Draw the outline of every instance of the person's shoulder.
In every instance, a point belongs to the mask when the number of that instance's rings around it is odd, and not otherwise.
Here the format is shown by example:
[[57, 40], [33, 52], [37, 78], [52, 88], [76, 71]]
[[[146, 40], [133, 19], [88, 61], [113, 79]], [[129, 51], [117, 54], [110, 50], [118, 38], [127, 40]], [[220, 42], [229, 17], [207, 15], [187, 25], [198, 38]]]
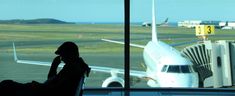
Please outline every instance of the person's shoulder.
[[79, 60], [79, 64], [81, 68], [80, 69], [84, 70], [82, 71], [86, 71], [90, 70], [90, 68], [87, 63], [83, 60], [84, 59], [80, 57]]
[[80, 65], [85, 68], [88, 68], [89, 67], [87, 63], [82, 59], [84, 58], [79, 57], [79, 65]]
[[82, 57], [79, 57], [78, 61], [79, 59], [79, 63], [85, 63], [85, 62]]

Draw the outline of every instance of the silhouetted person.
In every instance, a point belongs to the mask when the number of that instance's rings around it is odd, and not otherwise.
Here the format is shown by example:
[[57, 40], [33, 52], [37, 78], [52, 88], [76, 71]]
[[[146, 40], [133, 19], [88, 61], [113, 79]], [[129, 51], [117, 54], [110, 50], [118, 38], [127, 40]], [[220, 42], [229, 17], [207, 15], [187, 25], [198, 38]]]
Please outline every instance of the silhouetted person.
[[[59, 56], [55, 57], [51, 65], [50, 70], [48, 74], [48, 79], [43, 83], [39, 83], [35, 81], [33, 81], [29, 83], [23, 84], [15, 82], [11, 80], [5, 80], [0, 83], [0, 96], [3, 96], [3, 93], [7, 94], [5, 96], [56, 96], [74, 96], [76, 92], [76, 90], [82, 77], [86, 74], [87, 76], [89, 73], [90, 69], [88, 66], [79, 55], [79, 53], [78, 48], [76, 44], [72, 42], [64, 42], [57, 50], [55, 53]], [[61, 71], [57, 73], [57, 70], [58, 66], [61, 62], [62, 60], [65, 64]], [[82, 95], [82, 91], [80, 95], [81, 96]]]

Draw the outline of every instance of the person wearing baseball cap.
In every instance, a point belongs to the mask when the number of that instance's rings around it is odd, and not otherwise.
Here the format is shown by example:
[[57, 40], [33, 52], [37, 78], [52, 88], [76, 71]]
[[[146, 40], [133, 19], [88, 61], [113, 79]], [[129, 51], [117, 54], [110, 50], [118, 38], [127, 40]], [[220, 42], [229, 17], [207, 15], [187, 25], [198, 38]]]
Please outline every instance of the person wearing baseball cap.
[[77, 45], [75, 43], [71, 42], [67, 41], [69, 42], [65, 42], [60, 46], [59, 47], [55, 52], [55, 54], [60, 55], [66, 55], [71, 56], [75, 56], [75, 55], [79, 57], [79, 51], [77, 50], [79, 50]]
[[[48, 86], [44, 89], [50, 89], [46, 91], [54, 96], [74, 96], [76, 89], [81, 78], [87, 72], [88, 72], [87, 76], [89, 73], [90, 69], [86, 63], [84, 61], [79, 55], [79, 49], [77, 45], [73, 42], [67, 41], [69, 42], [65, 42], [60, 46], [58, 48], [55, 52], [55, 54], [59, 56], [55, 57], [52, 63], [50, 70], [48, 74], [48, 80], [44, 83]], [[64, 66], [60, 72], [58, 74], [57, 71], [58, 65], [62, 63], [60, 62], [63, 61], [65, 65]], [[49, 91], [51, 92], [48, 92]]]
[[[61, 45], [58, 48], [55, 52], [56, 56], [57, 55], [54, 59], [52, 63], [48, 74], [48, 78], [44, 83], [40, 83], [36, 81], [34, 81], [27, 83], [21, 83], [11, 80], [4, 80], [0, 82], [0, 95], [3, 96], [75, 96], [75, 94], [79, 94], [79, 96], [82, 96], [82, 90], [77, 93], [77, 89], [83, 79], [85, 74], [87, 78], [90, 71], [89, 67], [79, 55], [79, 49], [77, 45], [73, 42], [68, 41], [66, 42], [65, 42]], [[58, 72], [57, 71], [58, 68], [61, 63], [62, 65], [61, 61], [63, 61], [64, 65], [62, 69]]]

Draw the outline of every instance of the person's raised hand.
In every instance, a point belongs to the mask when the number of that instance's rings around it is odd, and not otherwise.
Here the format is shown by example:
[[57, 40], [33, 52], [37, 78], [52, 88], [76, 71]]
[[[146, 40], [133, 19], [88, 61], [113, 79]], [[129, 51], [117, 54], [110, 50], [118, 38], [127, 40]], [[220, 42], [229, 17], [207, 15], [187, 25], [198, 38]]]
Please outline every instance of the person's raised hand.
[[52, 63], [52, 66], [58, 66], [61, 62], [61, 58], [62, 57], [59, 56], [55, 57]]

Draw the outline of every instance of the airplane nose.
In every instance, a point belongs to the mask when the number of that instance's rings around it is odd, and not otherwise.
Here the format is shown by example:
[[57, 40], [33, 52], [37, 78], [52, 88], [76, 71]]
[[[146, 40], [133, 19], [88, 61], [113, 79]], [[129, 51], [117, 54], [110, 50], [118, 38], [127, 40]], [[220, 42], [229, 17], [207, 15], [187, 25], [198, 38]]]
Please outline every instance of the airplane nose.
[[193, 74], [176, 74], [178, 75], [174, 74], [167, 74], [168, 76], [165, 75], [164, 77], [167, 77], [161, 80], [160, 81], [161, 87], [196, 87], [194, 83], [194, 79], [191, 75]]
[[196, 84], [198, 80], [196, 77], [196, 75], [192, 73], [188, 73], [190, 74], [179, 74], [174, 81], [175, 81], [174, 84], [177, 88], [177, 86], [180, 87], [197, 87], [197, 84]]
[[[167, 85], [166, 83], [165, 86], [163, 85], [162, 87], [192, 87], [192, 84], [188, 83], [188, 80], [184, 80], [178, 81], [170, 80]], [[183, 82], [185, 83], [182, 83]]]

